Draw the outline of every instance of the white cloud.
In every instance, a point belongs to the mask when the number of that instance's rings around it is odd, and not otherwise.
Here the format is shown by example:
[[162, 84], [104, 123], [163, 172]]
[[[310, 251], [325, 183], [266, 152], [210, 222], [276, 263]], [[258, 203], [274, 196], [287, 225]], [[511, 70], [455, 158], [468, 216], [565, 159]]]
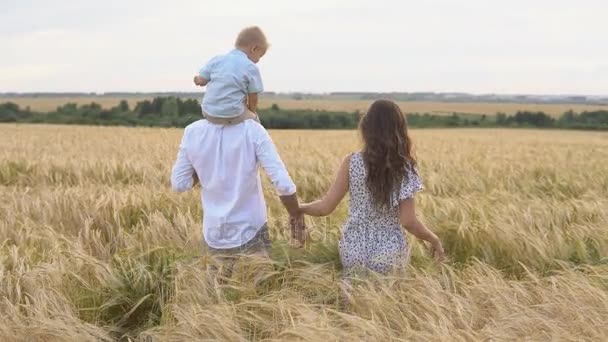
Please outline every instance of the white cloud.
[[5, 81], [12, 82], [18, 82], [22, 79], [28, 78], [45, 77], [57, 75], [61, 74], [61, 70], [67, 67], [66, 65], [56, 65], [34, 64], [19, 64], [11, 66], [0, 67], [0, 73]]

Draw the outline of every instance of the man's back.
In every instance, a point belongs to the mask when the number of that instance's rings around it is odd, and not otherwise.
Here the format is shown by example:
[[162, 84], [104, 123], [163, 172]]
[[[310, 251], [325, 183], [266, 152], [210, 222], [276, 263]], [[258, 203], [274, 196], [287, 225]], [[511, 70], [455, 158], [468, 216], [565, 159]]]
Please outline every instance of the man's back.
[[199, 120], [186, 128], [172, 175], [172, 185], [175, 191], [184, 191], [192, 188], [192, 170], [196, 172], [202, 187], [202, 197], [204, 216], [204, 237], [210, 247], [223, 249], [237, 247], [250, 240], [267, 221], [267, 214], [258, 169], [258, 163], [265, 169], [280, 196], [293, 195], [296, 189], [267, 132], [260, 124], [252, 120], [247, 120], [235, 125], [217, 125], [204, 120]]

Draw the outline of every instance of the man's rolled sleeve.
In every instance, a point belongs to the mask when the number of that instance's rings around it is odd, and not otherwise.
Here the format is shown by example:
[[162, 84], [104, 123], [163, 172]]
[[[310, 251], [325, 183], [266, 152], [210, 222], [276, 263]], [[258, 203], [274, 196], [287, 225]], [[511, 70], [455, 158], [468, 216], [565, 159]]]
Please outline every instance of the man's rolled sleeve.
[[279, 196], [288, 196], [296, 193], [296, 186], [289, 175], [287, 169], [284, 164], [279, 155], [274, 144], [266, 130], [259, 124], [259, 137], [256, 144], [256, 158], [269, 177], [275, 189]]
[[176, 160], [173, 167], [171, 177], [171, 182], [172, 190], [176, 192], [183, 192], [192, 189], [193, 185], [193, 176], [195, 172], [194, 168], [187, 155], [187, 152], [185, 146], [186, 133], [185, 133], [180, 144]]

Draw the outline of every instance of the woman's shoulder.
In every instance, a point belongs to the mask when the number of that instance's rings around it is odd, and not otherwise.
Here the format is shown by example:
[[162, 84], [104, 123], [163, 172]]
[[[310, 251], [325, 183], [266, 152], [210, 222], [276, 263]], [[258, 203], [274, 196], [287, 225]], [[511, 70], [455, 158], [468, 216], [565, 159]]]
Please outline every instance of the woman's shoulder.
[[346, 157], [347, 158], [350, 160], [357, 159], [362, 159], [363, 155], [362, 156], [362, 151], [357, 151], [349, 153]]
[[362, 152], [360, 151], [356, 151], [350, 153], [345, 156], [343, 162], [347, 163], [350, 165], [358, 163], [361, 163], [363, 160]]
[[343, 162], [348, 165], [349, 170], [352, 175], [361, 175], [365, 174], [365, 165], [362, 152], [361, 151], [357, 151], [351, 153], [346, 156]]
[[408, 159], [405, 164], [406, 170], [409, 173], [413, 173], [417, 175], [418, 173], [418, 165], [416, 161], [412, 159]]

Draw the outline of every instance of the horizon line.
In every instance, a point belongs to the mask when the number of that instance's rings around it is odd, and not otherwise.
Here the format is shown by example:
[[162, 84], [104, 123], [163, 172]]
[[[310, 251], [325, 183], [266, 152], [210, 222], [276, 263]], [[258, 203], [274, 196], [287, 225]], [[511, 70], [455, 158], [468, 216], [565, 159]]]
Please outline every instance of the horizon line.
[[[342, 91], [320, 92], [290, 91], [264, 91], [261, 95], [305, 95], [320, 96], [343, 95], [380, 95], [384, 94], [391, 95], [444, 95], [467, 96], [475, 96], [479, 97], [486, 96], [497, 96], [514, 97], [518, 96], [541, 97], [576, 97], [607, 98], [608, 94], [587, 94], [565, 93], [498, 93], [494, 92], [484, 93], [477, 93], [453, 91]], [[10, 91], [6, 92], [0, 92], [0, 96], [46, 95], [83, 95], [98, 96], [125, 95], [167, 94], [184, 94], [201, 96], [205, 92], [195, 91], [106, 91], [102, 92], [96, 91], [28, 91], [24, 92], [16, 91]]]

